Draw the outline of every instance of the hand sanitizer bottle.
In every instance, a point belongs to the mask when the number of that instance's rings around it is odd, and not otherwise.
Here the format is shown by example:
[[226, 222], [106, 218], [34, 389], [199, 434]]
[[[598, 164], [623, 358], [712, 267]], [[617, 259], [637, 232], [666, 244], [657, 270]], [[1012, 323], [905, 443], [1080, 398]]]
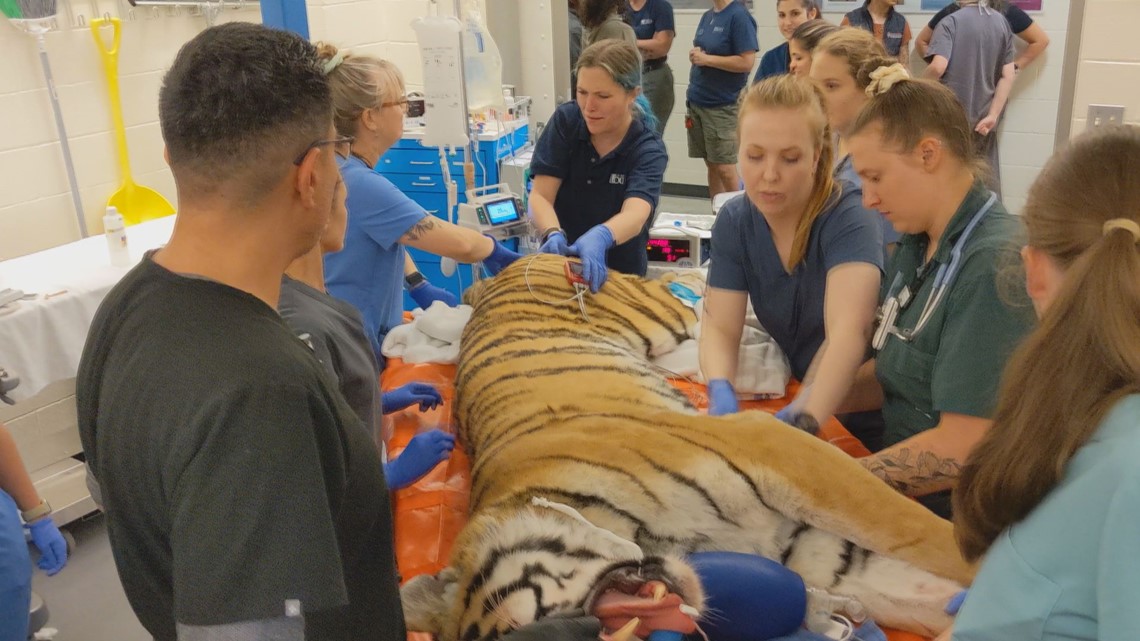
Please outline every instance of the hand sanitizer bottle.
[[103, 218], [105, 238], [107, 242], [110, 261], [113, 266], [124, 267], [131, 265], [131, 259], [128, 247], [128, 241], [125, 229], [124, 219], [114, 206], [109, 206]]

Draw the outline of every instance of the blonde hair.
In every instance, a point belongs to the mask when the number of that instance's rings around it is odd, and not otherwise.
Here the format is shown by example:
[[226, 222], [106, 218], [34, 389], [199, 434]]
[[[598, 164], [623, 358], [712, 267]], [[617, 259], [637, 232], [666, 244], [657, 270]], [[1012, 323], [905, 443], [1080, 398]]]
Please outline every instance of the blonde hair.
[[888, 54], [882, 44], [868, 31], [853, 27], [841, 27], [836, 31], [826, 36], [819, 43], [813, 54], [824, 53], [846, 61], [851, 77], [855, 79], [856, 86], [864, 91], [868, 85], [869, 78], [860, 78], [860, 69], [870, 61], [887, 59]]
[[341, 51], [331, 44], [318, 41], [317, 46], [319, 62], [324, 70], [332, 93], [335, 128], [340, 135], [355, 135], [360, 115], [365, 111], [392, 100], [405, 84], [398, 68], [391, 62], [370, 56]]
[[839, 27], [819, 18], [808, 20], [796, 27], [792, 34], [791, 39], [800, 43], [809, 53], [813, 53], [815, 49], [824, 38], [838, 30]]
[[[897, 146], [900, 151], [907, 152], [915, 148], [924, 137], [933, 136], [940, 141], [943, 148], [963, 164], [979, 179], [989, 175], [988, 163], [976, 153], [973, 128], [959, 100], [949, 88], [935, 81], [900, 77], [894, 70], [898, 63], [895, 58], [885, 57], [867, 59], [856, 76], [856, 84], [867, 88], [873, 95], [857, 116], [851, 128], [851, 137], [873, 125], [880, 125], [883, 141]], [[890, 82], [881, 81], [884, 74], [890, 76]]]
[[1135, 168], [1140, 165], [1140, 131], [1131, 127], [1115, 127], [1082, 135], [1049, 161], [1030, 189], [1024, 212], [1029, 245], [1047, 255], [1064, 273], [1061, 285], [1037, 327], [1013, 355], [1006, 368], [994, 423], [967, 461], [953, 497], [956, 539], [967, 560], [979, 559], [1003, 530], [1026, 517], [1059, 482], [1069, 461], [1094, 432], [1106, 414], [1124, 395], [1140, 393], [1140, 233], [1130, 227], [1140, 223], [1140, 183], [1135, 178]]
[[737, 128], [737, 139], [739, 145], [741, 135], [740, 124], [750, 112], [765, 109], [791, 109], [806, 119], [813, 137], [814, 149], [820, 155], [814, 171], [814, 181], [805, 214], [798, 223], [790, 256], [790, 265], [797, 265], [805, 258], [811, 227], [820, 214], [837, 200], [840, 193], [831, 170], [834, 158], [831, 133], [823, 106], [823, 99], [818, 89], [810, 81], [786, 74], [766, 78], [748, 88], [741, 99]]

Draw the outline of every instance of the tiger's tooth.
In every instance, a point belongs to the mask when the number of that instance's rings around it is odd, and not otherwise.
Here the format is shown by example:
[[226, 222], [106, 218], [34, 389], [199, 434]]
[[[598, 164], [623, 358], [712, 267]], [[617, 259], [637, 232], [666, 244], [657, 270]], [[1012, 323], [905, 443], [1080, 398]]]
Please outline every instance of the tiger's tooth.
[[653, 589], [653, 601], [656, 602], [661, 601], [665, 597], [667, 593], [667, 589], [665, 585], [659, 582]]
[[634, 632], [640, 624], [640, 618], [633, 618], [624, 626], [615, 632], [610, 637], [610, 641], [629, 641], [634, 638]]

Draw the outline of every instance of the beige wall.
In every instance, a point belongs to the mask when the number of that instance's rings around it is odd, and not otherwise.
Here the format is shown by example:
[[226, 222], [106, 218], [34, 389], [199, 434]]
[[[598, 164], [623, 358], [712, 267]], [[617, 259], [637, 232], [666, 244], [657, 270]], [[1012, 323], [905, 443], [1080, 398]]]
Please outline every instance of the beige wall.
[[1125, 123], [1140, 125], [1140, 45], [1135, 38], [1135, 28], [1140, 22], [1140, 0], [1085, 0], [1084, 19], [1073, 104], [1071, 136], [1085, 132], [1088, 107], [1091, 103], [1125, 106]]
[[[1061, 86], [1062, 64], [1070, 0], [1045, 0], [1043, 12], [1032, 14], [1033, 18], [1050, 36], [1052, 43], [1046, 53], [1018, 76], [1001, 132], [1003, 200], [1012, 211], [1019, 211], [1029, 186], [1044, 162], [1052, 152]], [[703, 162], [688, 158], [683, 120], [685, 91], [690, 69], [686, 55], [691, 46], [701, 11], [678, 11], [676, 15], [677, 35], [669, 60], [675, 74], [677, 103], [664, 136], [670, 156], [666, 182], [699, 185], [708, 184]], [[775, 0], [757, 0], [753, 12], [757, 22], [761, 51], [766, 51], [783, 41], [776, 27]], [[908, 17], [913, 33], [917, 34], [933, 14], [909, 12], [905, 6], [899, 9]], [[1101, 0], [1101, 4], [1129, 4], [1140, 9], [1140, 0]], [[837, 25], [842, 18], [842, 13], [825, 13], [823, 18]], [[915, 60], [914, 71], [921, 71], [922, 63]], [[1117, 42], [1127, 42], [1122, 35]], [[1122, 20], [1119, 29], [1128, 22]], [[1136, 70], [1140, 80], [1140, 65]]]

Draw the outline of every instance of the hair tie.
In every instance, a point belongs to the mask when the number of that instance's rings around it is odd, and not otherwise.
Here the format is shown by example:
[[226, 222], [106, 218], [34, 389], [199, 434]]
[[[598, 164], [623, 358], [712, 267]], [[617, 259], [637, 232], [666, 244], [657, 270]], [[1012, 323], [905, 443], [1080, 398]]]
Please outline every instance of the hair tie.
[[323, 64], [323, 74], [327, 76], [345, 60], [346, 53], [342, 51], [339, 51]]
[[904, 80], [910, 79], [910, 74], [902, 64], [895, 63], [888, 66], [881, 66], [874, 70], [870, 75], [870, 81], [865, 91], [868, 96], [874, 97], [887, 91], [896, 84]]
[[1107, 236], [1112, 231], [1118, 229], [1123, 229], [1129, 231], [1134, 238], [1135, 242], [1140, 243], [1140, 224], [1133, 220], [1124, 218], [1115, 218], [1106, 221], [1103, 225], [1102, 230], [1103, 235]]

